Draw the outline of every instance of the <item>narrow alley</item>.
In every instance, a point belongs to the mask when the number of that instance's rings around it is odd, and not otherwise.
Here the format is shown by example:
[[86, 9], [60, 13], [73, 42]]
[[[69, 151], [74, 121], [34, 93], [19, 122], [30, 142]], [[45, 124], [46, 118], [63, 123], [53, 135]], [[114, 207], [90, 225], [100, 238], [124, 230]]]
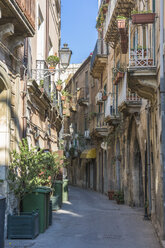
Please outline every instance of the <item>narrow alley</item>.
[[99, 193], [94, 192], [74, 187], [70, 187], [69, 194], [69, 202], [63, 205], [62, 209], [53, 213], [53, 224], [44, 234], [40, 234], [35, 240], [11, 240], [7, 240], [5, 248], [12, 247], [21, 248], [25, 247], [40, 248], [57, 248], [111, 248], [159, 248], [160, 246], [153, 228], [151, 222], [143, 220], [143, 210], [133, 208], [123, 205], [117, 205], [115, 201], [109, 201], [107, 197]]

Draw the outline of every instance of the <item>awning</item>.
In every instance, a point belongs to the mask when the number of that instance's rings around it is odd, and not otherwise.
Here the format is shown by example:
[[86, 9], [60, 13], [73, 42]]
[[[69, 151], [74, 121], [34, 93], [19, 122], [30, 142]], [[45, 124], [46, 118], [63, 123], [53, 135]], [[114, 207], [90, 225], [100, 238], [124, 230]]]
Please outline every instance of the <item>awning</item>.
[[80, 158], [85, 159], [95, 159], [96, 157], [96, 148], [91, 148], [93, 149], [84, 150], [81, 154]]

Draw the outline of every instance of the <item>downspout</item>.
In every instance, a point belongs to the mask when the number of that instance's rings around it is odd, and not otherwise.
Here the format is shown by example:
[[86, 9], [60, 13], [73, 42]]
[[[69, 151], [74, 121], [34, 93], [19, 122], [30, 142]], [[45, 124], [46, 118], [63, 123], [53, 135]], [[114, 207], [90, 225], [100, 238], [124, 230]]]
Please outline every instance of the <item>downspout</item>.
[[163, 50], [164, 40], [164, 0], [160, 0], [160, 89], [161, 107], [161, 141], [160, 158], [160, 162], [162, 166], [163, 182], [162, 192], [163, 196], [163, 205], [162, 203], [163, 211], [163, 219], [162, 228], [163, 226], [162, 234], [162, 238], [165, 239], [165, 160], [164, 156], [165, 146], [165, 128], [164, 130], [165, 124], [165, 92], [164, 73], [164, 54]]
[[27, 126], [26, 109], [26, 105], [27, 89], [27, 69], [28, 71], [27, 67], [26, 67], [28, 63], [28, 55], [29, 51], [28, 46], [28, 38], [26, 38], [24, 48], [24, 61], [25, 59], [27, 60], [23, 62], [25, 62], [26, 66], [23, 66], [24, 70], [23, 77], [23, 82], [24, 86], [23, 84], [22, 100], [22, 130], [23, 128], [22, 133], [22, 138], [26, 138], [27, 130]]
[[45, 54], [45, 58], [49, 57], [48, 56], [49, 50], [48, 46], [49, 48], [49, 0], [46, 0], [46, 45]]
[[151, 214], [151, 207], [152, 209], [151, 200], [151, 170], [150, 155], [150, 112], [149, 103], [148, 101], [147, 112], [147, 162], [148, 178], [148, 193], [149, 211], [148, 215], [150, 218]]

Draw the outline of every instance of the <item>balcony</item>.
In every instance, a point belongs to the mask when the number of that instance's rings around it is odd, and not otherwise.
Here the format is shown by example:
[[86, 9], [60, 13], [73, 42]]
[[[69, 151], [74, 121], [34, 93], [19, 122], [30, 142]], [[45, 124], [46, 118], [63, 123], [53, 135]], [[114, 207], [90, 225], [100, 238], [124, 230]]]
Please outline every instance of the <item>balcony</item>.
[[118, 86], [118, 107], [119, 111], [125, 114], [126, 115], [132, 114], [134, 113], [138, 113], [140, 109], [142, 104], [142, 100], [136, 93], [132, 93], [132, 92], [128, 90], [127, 75], [127, 73], [125, 73], [124, 78], [120, 82]]
[[155, 94], [155, 92], [157, 88], [157, 74], [155, 60], [155, 46], [152, 37], [151, 32], [152, 34], [152, 24], [142, 25], [132, 25], [130, 20], [129, 31], [129, 56], [128, 79], [128, 84], [131, 91], [136, 92], [140, 97], [152, 100]]
[[42, 93], [45, 93], [50, 99], [51, 94], [50, 90], [51, 86], [51, 73], [50, 73], [47, 65], [45, 61], [46, 60], [37, 60], [36, 63], [36, 69], [32, 69], [32, 79], [36, 81]]
[[80, 106], [88, 106], [89, 102], [89, 89], [87, 87], [84, 87], [80, 88], [77, 92], [77, 101]]
[[[1, 0], [0, 3], [0, 8], [2, 13], [2, 17], [0, 20], [0, 25], [1, 25], [5, 26], [4, 24], [7, 24], [14, 25], [14, 35], [19, 36], [30, 37], [34, 36], [35, 30], [35, 15], [36, 7], [35, 0], [19, 0], [11, 1]], [[2, 26], [1, 26], [1, 30], [2, 30]]]
[[70, 103], [70, 111], [72, 112], [76, 112], [77, 110], [77, 97], [73, 96]]
[[93, 135], [98, 138], [103, 138], [107, 136], [108, 134], [108, 126], [107, 124], [104, 120], [104, 113], [98, 113], [96, 117], [96, 120], [93, 132]]
[[105, 36], [104, 38], [107, 43], [110, 43], [110, 46], [114, 49], [120, 36], [117, 26], [117, 24], [116, 20], [117, 16], [124, 16], [128, 18], [130, 17], [131, 12], [135, 6], [136, 2], [135, 0], [111, 0], [109, 3], [108, 10], [106, 15], [105, 24]]
[[96, 96], [95, 99], [96, 105], [102, 104], [103, 102], [103, 98], [102, 100], [103, 94], [101, 91], [99, 91]]
[[110, 125], [110, 126], [114, 126], [119, 124], [120, 122], [120, 115], [118, 111], [118, 105], [116, 97], [116, 94], [110, 94], [108, 97], [106, 102], [105, 103], [105, 116], [104, 121]]
[[102, 39], [98, 39], [92, 56], [91, 61], [91, 75], [95, 78], [100, 78], [101, 74], [104, 70], [106, 66], [108, 58], [108, 45]]
[[89, 130], [85, 130], [84, 133], [85, 140], [86, 139], [90, 139], [90, 131]]

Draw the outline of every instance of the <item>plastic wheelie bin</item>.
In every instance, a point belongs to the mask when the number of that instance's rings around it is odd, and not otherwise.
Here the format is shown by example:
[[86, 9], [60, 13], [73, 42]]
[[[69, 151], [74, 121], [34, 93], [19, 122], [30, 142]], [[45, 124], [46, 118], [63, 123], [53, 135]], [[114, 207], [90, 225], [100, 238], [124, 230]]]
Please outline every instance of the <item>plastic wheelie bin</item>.
[[51, 189], [47, 187], [39, 187], [36, 189], [31, 193], [26, 195], [23, 200], [23, 212], [30, 212], [38, 210], [39, 214], [39, 230], [42, 234], [49, 225], [49, 213], [50, 195]]
[[59, 180], [56, 180], [55, 183], [55, 189], [54, 196], [59, 196], [58, 201], [60, 202], [58, 203], [60, 208], [61, 208], [62, 204], [62, 186], [63, 182]]
[[68, 201], [68, 181], [70, 180], [66, 179], [63, 179], [62, 190], [62, 202], [64, 202]]

